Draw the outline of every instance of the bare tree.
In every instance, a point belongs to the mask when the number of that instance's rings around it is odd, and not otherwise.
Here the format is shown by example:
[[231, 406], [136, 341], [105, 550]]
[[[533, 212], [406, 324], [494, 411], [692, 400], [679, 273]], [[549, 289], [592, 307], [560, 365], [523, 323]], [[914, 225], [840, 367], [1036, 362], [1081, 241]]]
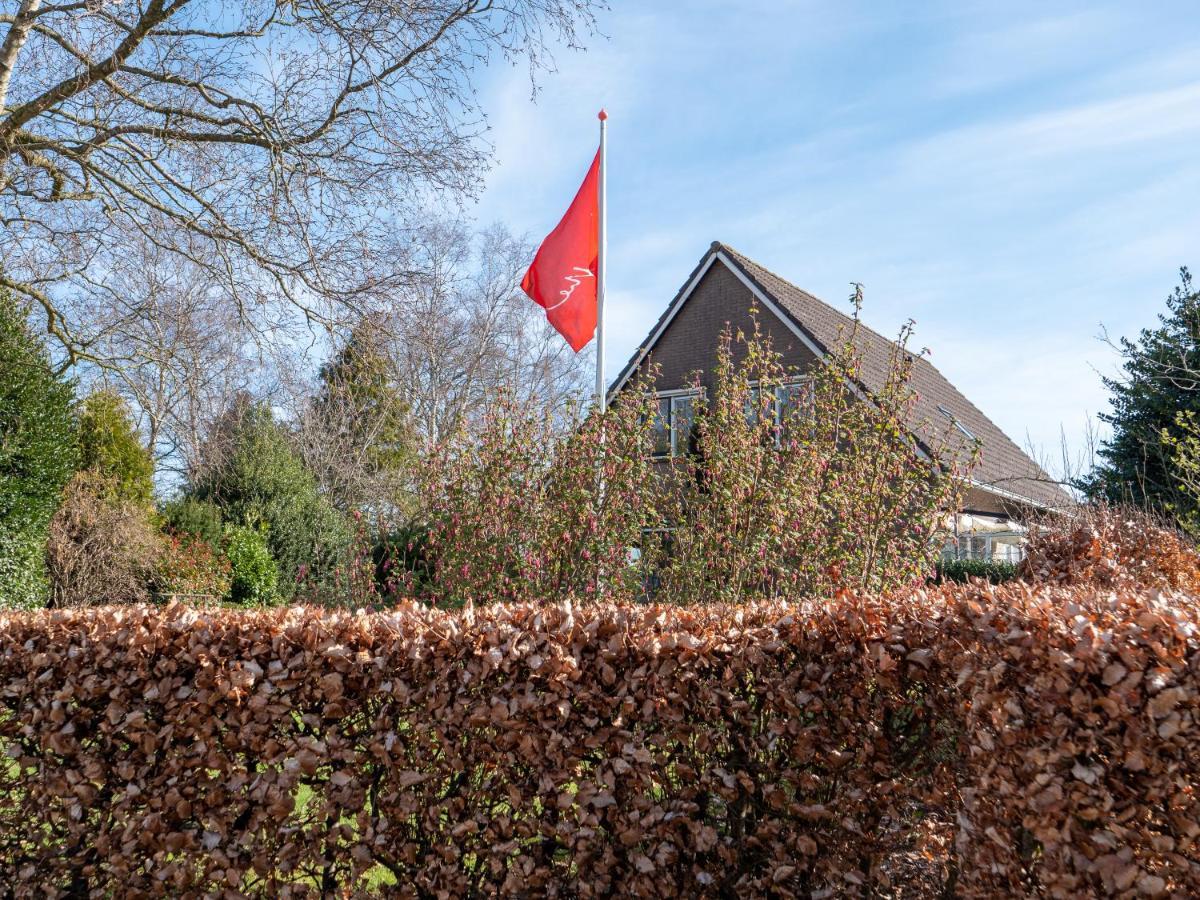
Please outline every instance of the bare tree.
[[[106, 303], [98, 304], [89, 323], [95, 351], [109, 363], [103, 367], [84, 366], [86, 377], [117, 391], [129, 401], [161, 475], [179, 478], [196, 465], [207, 427], [240, 395], [265, 377], [261, 354], [236, 307], [227, 303], [222, 292], [213, 288], [208, 268], [169, 252], [137, 231], [124, 237], [124, 254], [114, 261], [107, 277], [112, 288]], [[192, 256], [200, 256], [205, 248], [195, 247]]]
[[1080, 486], [1094, 468], [1099, 438], [1095, 420], [1085, 416], [1084, 429], [1081, 445], [1073, 445], [1069, 440], [1064, 426], [1060, 425], [1059, 443], [1057, 450], [1037, 444], [1029, 432], [1025, 435], [1024, 449], [1043, 476], [1031, 476], [1027, 479], [1056, 485], [1066, 491], [1073, 500], [1080, 501], [1081, 495]]
[[423, 273], [402, 290], [388, 293], [389, 309], [334, 332], [325, 364], [314, 368], [311, 354], [274, 354], [274, 405], [283, 412], [295, 449], [319, 481], [322, 492], [337, 509], [366, 511], [389, 522], [400, 521], [420, 506], [416, 464], [422, 445], [443, 445], [448, 436], [480, 415], [503, 392], [537, 418], [545, 411], [566, 424], [571, 403], [586, 393], [589, 355], [577, 355], [547, 323], [543, 312], [519, 290], [519, 280], [534, 250], [498, 224], [477, 233], [462, 225], [441, 223], [424, 227], [413, 239], [414, 269]]
[[460, 225], [438, 224], [424, 229], [417, 266], [424, 275], [393, 298], [393, 313], [390, 322], [395, 379], [404, 392], [415, 427], [427, 441], [439, 441], [478, 414], [501, 389], [510, 392], [518, 402], [556, 412], [586, 392], [591, 353], [576, 354], [545, 320], [544, 312], [519, 290], [520, 277], [533, 255], [533, 248], [497, 224], [475, 235]]
[[[212, 284], [208, 268], [176, 255], [137, 232], [124, 236], [124, 252], [107, 275], [113, 292], [89, 320], [94, 349], [108, 365], [83, 364], [86, 379], [116, 390], [130, 402], [158, 465], [160, 483], [180, 479], [202, 467], [201, 453], [212, 454], [215, 444], [205, 441], [212, 427], [240, 394], [266, 399], [280, 412], [298, 451], [335, 506], [395, 513], [412, 505], [412, 483], [403, 461], [423, 439], [438, 441], [474, 417], [503, 389], [524, 405], [559, 413], [588, 390], [591, 353], [575, 355], [517, 285], [534, 249], [498, 224], [477, 233], [462, 225], [434, 224], [417, 231], [405, 251], [418, 277], [380, 297], [388, 308], [327, 333], [285, 314], [259, 318], [253, 328]], [[344, 357], [353, 342], [361, 353], [350, 362]], [[399, 451], [394, 445], [401, 439], [412, 442]]]
[[0, 24], [8, 26], [0, 45], [0, 282], [39, 304], [47, 331], [61, 343], [67, 364], [82, 358], [106, 363], [92, 320], [97, 307], [116, 298], [113, 274], [124, 251], [120, 236], [134, 229], [163, 250], [191, 261], [252, 321], [282, 297], [309, 318], [327, 322], [348, 306], [363, 306], [409, 277], [395, 215], [432, 191], [470, 192], [487, 158], [483, 118], [471, 88], [472, 76], [491, 59], [525, 57], [533, 71], [543, 66], [552, 40], [575, 45], [603, 0], [423, 0], [344, 0], [338, 3], [268, 0], [222, 3], [211, 0], [65, 0], [11, 0], [0, 4]]
[[377, 319], [360, 320], [346, 335], [339, 335], [331, 359], [314, 375], [280, 360], [278, 401], [287, 411], [293, 445], [333, 506], [342, 512], [359, 511], [371, 513], [373, 518], [392, 522], [402, 519], [415, 505], [413, 465], [417, 449], [404, 392], [396, 382], [389, 350], [389, 336]]

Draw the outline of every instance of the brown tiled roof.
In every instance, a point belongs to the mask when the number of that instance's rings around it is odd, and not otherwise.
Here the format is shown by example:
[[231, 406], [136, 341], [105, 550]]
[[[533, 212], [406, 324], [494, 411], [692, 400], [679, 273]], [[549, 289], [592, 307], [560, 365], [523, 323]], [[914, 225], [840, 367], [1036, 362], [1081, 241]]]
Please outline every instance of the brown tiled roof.
[[[955, 421], [981, 442], [981, 456], [972, 478], [981, 486], [1000, 494], [1012, 494], [1045, 507], [1058, 508], [1070, 504], [1070, 498], [1023, 450], [943, 376], [927, 359], [918, 356], [914, 361], [912, 384], [917, 396], [914, 412], [914, 437], [927, 446], [951, 423], [942, 410], [948, 411]], [[848, 334], [853, 322], [850, 317], [723, 244], [715, 241], [709, 253], [719, 253], [781, 308], [822, 353], [837, 345], [842, 334]], [[862, 384], [868, 391], [880, 389], [886, 377], [893, 342], [860, 323], [858, 335], [862, 358]], [[640, 350], [623, 370], [621, 378], [635, 367], [642, 354]], [[677, 296], [660, 321], [664, 321], [681, 296]]]

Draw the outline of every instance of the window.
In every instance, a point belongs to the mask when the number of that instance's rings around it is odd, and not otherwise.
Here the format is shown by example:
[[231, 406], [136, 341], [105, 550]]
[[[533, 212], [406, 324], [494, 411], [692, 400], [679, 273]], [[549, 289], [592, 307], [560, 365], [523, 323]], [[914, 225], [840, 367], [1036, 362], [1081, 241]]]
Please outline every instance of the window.
[[701, 396], [700, 392], [695, 390], [663, 392], [657, 395], [657, 409], [651, 431], [652, 445], [652, 456], [663, 459], [686, 454], [696, 413], [697, 402]]
[[747, 424], [754, 425], [758, 423], [767, 411], [760, 387], [757, 383], [752, 383], [749, 387], [749, 392], [745, 408], [745, 416]]
[[1023, 534], [1013, 531], [1000, 532], [962, 533], [957, 538], [949, 536], [941, 554], [943, 560], [963, 559], [1013, 563], [1018, 563], [1024, 558]]
[[811, 411], [813, 399], [811, 382], [805, 379], [787, 382], [776, 389], [777, 407], [777, 420], [779, 424], [784, 425], [795, 416]]
[[962, 535], [960, 539], [960, 551], [963, 559], [980, 560], [989, 560], [989, 539], [982, 535]]
[[976, 436], [966, 427], [957, 418], [949, 409], [942, 405], [938, 405], [937, 410], [953, 424], [955, 428], [967, 438], [972, 441], [976, 440]]
[[769, 416], [772, 423], [776, 428], [776, 441], [783, 428], [799, 411], [809, 408], [812, 402], [811, 381], [807, 379], [793, 379], [774, 387], [773, 394], [764, 398], [760, 384], [751, 383], [745, 412], [747, 423], [753, 425], [760, 421], [763, 416]]
[[1015, 564], [1021, 562], [1024, 557], [1024, 549], [1020, 536], [1016, 535], [998, 535], [992, 538], [990, 552], [991, 558], [995, 560]]
[[670, 457], [672, 445], [670, 419], [671, 400], [667, 397], [659, 397], [651, 429], [652, 453], [653, 457]]

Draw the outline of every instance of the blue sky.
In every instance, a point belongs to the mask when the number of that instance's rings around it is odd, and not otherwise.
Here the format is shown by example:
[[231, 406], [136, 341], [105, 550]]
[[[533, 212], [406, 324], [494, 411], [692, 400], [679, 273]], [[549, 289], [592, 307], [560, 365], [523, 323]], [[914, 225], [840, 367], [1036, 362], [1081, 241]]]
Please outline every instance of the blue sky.
[[598, 107], [609, 109], [609, 372], [618, 371], [713, 239], [724, 241], [814, 294], [843, 307], [852, 280], [865, 283], [867, 324], [889, 335], [909, 316], [917, 320], [916, 346], [930, 346], [934, 363], [1011, 436], [1058, 454], [1060, 427], [1079, 449], [1088, 418], [1107, 406], [1099, 374], [1115, 371], [1115, 354], [1097, 339], [1102, 324], [1117, 335], [1151, 324], [1184, 263], [1200, 269], [1200, 22], [1193, 3], [1011, 3], [627, 2], [616, 0], [586, 52], [557, 51], [558, 73], [541, 77], [536, 101], [525, 68], [493, 65], [480, 84], [498, 160], [472, 213], [482, 222], [499, 220], [538, 239], [558, 222], [595, 150]]

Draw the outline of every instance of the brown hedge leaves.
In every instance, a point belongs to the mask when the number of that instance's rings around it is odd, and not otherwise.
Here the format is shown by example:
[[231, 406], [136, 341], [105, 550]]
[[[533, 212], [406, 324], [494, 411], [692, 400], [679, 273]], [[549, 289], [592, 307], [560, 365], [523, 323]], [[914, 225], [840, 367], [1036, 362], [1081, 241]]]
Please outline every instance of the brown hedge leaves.
[[1200, 552], [1192, 541], [1165, 519], [1133, 506], [1109, 506], [1101, 504], [1082, 506], [1065, 515], [1057, 515], [1031, 530], [1020, 572], [1023, 577], [1036, 582], [1127, 589], [1154, 587], [1200, 593]]
[[828, 604], [690, 608], [501, 606], [449, 614], [413, 606], [388, 614], [357, 615], [304, 609], [245, 612], [136, 607], [6, 614], [0, 621], [0, 859], [0, 881], [21, 895], [89, 890], [106, 895], [319, 895], [384, 890], [402, 895], [821, 896], [951, 890], [966, 896], [1196, 895], [1200, 890], [1199, 714], [1200, 610], [1190, 595], [974, 586], [937, 589], [898, 601], [846, 598]]

